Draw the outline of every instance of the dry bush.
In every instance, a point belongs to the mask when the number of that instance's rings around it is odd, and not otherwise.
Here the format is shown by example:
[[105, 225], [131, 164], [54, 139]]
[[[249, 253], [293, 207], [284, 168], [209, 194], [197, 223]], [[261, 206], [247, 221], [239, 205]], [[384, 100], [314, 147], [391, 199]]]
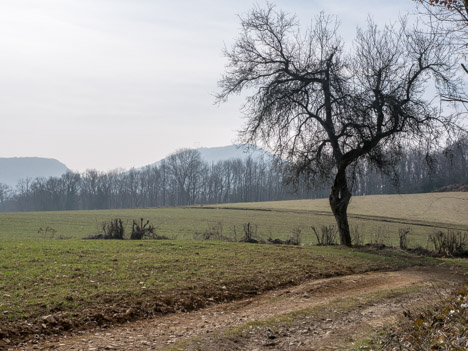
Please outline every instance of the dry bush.
[[296, 228], [293, 228], [292, 232], [288, 240], [286, 240], [286, 244], [291, 245], [301, 245], [301, 236], [302, 230], [298, 227], [294, 227]]
[[258, 240], [254, 238], [257, 234], [258, 230], [258, 225], [249, 223], [243, 223], [243, 228], [244, 236], [239, 240], [240, 242], [253, 243], [259, 243], [259, 240]]
[[218, 223], [213, 223], [209, 224], [207, 229], [203, 232], [197, 232], [192, 236], [196, 240], [207, 240], [228, 241], [232, 241], [232, 239], [224, 236], [223, 233], [223, 223], [221, 222], [216, 222]]
[[155, 227], [151, 224], [149, 220], [146, 220], [146, 221], [142, 218], [140, 218], [140, 222], [138, 225], [138, 221], [133, 220], [131, 237], [130, 238], [131, 240], [154, 239], [158, 240], [169, 239], [166, 237], [157, 235], [155, 231]]
[[271, 236], [268, 240], [268, 242], [272, 244], [285, 245], [301, 245], [302, 240], [301, 239], [301, 235], [302, 231], [299, 227], [294, 227], [290, 236], [287, 240], [276, 239], [272, 239]]
[[107, 221], [102, 223], [102, 239], [115, 239], [120, 240], [124, 239], [124, 232], [125, 232], [123, 223], [122, 219], [118, 218], [114, 218], [113, 220]]
[[335, 225], [331, 225], [327, 226], [323, 225], [320, 229], [320, 234], [319, 232], [314, 225], [311, 227], [313, 231], [315, 234], [317, 241], [317, 245], [321, 246], [336, 245], [337, 243], [338, 231]]
[[388, 237], [387, 233], [388, 231], [387, 227], [379, 226], [376, 231], [373, 232], [370, 237], [370, 245], [376, 246], [379, 247], [384, 247]]
[[444, 254], [448, 256], [464, 256], [468, 254], [468, 234], [465, 232], [450, 230], [450, 229], [445, 232], [440, 230], [428, 235], [428, 242], [433, 245], [435, 251], [439, 254]]
[[[126, 238], [124, 236], [125, 232], [124, 225], [122, 219], [116, 217], [115, 219], [108, 221], [102, 223], [101, 227], [102, 233], [96, 234], [92, 234], [84, 239], [113, 239], [122, 240]], [[155, 228], [147, 219], [146, 221], [142, 218], [140, 218], [139, 223], [135, 220], [133, 220], [132, 231], [130, 238], [131, 240], [152, 239], [160, 239], [158, 240], [169, 239], [164, 236], [160, 236], [155, 233]]]
[[364, 236], [361, 232], [358, 225], [356, 225], [351, 227], [351, 235], [352, 245], [355, 246], [363, 246], [364, 244]]
[[410, 227], [405, 227], [403, 228], [399, 228], [399, 233], [398, 231], [399, 239], [399, 245], [400, 249], [405, 250], [408, 248], [408, 234], [410, 233], [411, 229]]

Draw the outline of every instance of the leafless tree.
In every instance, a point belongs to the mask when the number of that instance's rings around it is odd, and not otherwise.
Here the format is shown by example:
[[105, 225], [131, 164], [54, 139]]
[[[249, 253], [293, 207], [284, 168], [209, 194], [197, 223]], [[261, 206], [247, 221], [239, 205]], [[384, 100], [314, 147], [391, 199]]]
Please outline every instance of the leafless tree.
[[11, 188], [7, 185], [2, 183], [0, 183], [0, 206], [2, 206], [11, 196], [13, 192]]
[[200, 152], [194, 149], [181, 149], [170, 155], [167, 160], [168, 169], [175, 181], [178, 191], [176, 205], [193, 204], [195, 201], [196, 192], [199, 185], [199, 177], [202, 164]]
[[440, 42], [437, 35], [409, 28], [405, 21], [379, 29], [371, 20], [366, 28], [359, 30], [351, 49], [345, 52], [344, 45], [337, 33], [338, 27], [336, 19], [320, 14], [305, 32], [301, 30], [295, 17], [268, 5], [264, 8], [256, 7], [241, 19], [242, 30], [236, 42], [225, 52], [228, 62], [225, 73], [219, 82], [220, 90], [216, 100], [223, 103], [229, 96], [243, 92], [248, 94], [243, 110], [247, 122], [240, 134], [242, 142], [260, 144], [292, 164], [297, 175], [306, 174], [313, 180], [334, 178], [329, 201], [339, 229], [341, 243], [351, 247], [347, 210], [351, 197], [348, 181], [356, 165], [364, 159], [382, 169], [396, 158], [407, 143], [424, 140], [434, 146], [440, 137], [457, 126], [454, 116], [444, 116], [432, 103], [425, 93], [427, 85], [434, 82], [439, 95], [460, 96], [464, 93], [460, 86], [463, 82], [455, 76], [457, 64], [452, 47]]

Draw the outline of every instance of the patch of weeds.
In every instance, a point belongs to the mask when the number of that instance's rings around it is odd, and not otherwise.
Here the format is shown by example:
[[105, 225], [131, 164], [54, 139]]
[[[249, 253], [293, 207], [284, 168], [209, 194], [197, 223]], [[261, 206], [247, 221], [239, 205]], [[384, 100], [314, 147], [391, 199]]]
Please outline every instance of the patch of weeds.
[[440, 300], [439, 303], [419, 312], [405, 311], [404, 315], [405, 319], [401, 321], [399, 325], [394, 327], [389, 330], [383, 331], [370, 340], [365, 346], [361, 346], [359, 350], [380, 350], [447, 350], [462, 351], [468, 349], [468, 285], [463, 288], [452, 291], [448, 298]]

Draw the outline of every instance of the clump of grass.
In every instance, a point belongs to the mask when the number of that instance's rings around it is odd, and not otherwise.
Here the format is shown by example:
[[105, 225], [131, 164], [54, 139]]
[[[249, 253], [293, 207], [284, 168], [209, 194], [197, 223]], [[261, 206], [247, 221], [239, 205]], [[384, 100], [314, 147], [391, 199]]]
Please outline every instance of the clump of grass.
[[370, 342], [373, 350], [449, 350], [460, 351], [468, 349], [468, 285], [461, 289], [453, 291], [447, 299], [440, 301], [437, 305], [418, 313], [406, 311], [404, 314], [406, 318], [402, 321], [400, 325], [390, 330], [383, 333]]

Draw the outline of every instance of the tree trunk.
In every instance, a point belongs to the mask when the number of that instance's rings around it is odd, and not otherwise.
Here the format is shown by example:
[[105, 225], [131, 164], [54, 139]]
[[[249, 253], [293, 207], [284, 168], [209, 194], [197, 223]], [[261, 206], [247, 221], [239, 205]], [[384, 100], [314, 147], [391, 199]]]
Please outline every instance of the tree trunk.
[[346, 167], [340, 167], [334, 181], [329, 198], [329, 203], [336, 220], [338, 227], [340, 236], [340, 240], [341, 244], [350, 247], [352, 246], [351, 238], [348, 220], [347, 215], [347, 211], [348, 205], [352, 195], [348, 188], [346, 176]]

